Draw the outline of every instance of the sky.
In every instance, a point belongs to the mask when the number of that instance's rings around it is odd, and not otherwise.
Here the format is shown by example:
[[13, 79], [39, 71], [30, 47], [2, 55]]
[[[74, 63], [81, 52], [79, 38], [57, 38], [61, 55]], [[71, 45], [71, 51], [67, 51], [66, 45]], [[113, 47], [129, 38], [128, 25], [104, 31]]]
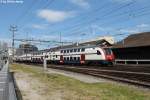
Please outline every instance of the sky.
[[[61, 40], [67, 42], [76, 42], [93, 39], [97, 37], [104, 36], [113, 36], [115, 39], [115, 41], [119, 41], [127, 36], [131, 34], [142, 32], [150, 31], [150, 0], [6, 0], [0, 0], [0, 40], [5, 41], [11, 44], [12, 36], [12, 32], [9, 31], [11, 25], [17, 26], [17, 31], [15, 34], [15, 39], [37, 39], [55, 41], [60, 41], [60, 33], [61, 35]], [[48, 48], [59, 44], [50, 43], [43, 45], [38, 45], [42, 48]], [[16, 46], [19, 44], [17, 41]]]

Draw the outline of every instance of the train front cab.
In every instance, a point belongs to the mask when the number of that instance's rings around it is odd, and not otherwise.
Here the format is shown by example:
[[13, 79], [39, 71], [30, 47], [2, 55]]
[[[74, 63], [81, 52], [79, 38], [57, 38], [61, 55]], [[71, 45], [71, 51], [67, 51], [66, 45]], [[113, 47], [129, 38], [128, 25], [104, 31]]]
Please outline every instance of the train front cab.
[[114, 63], [115, 58], [113, 53], [111, 49], [109, 48], [103, 48], [104, 53], [105, 57], [105, 61], [102, 63], [105, 65], [113, 65]]

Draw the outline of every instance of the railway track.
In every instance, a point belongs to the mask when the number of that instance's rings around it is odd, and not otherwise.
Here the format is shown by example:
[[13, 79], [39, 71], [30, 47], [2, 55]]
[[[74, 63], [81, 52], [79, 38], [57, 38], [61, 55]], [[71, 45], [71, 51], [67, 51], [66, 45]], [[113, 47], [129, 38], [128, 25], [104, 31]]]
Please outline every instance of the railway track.
[[[144, 87], [149, 88], [150, 88], [150, 67], [140, 67], [126, 66], [122, 66], [106, 67], [90, 66], [81, 66], [65, 65], [60, 65], [48, 64], [48, 68], [52, 68], [57, 69], [65, 70], [79, 73], [86, 74], [98, 77], [109, 79], [116, 81], [127, 83], [135, 85]], [[44, 66], [41, 64], [36, 64], [39, 66]], [[35, 64], [34, 64], [31, 65], [35, 65]]]
[[[135, 66], [129, 66], [125, 65], [127, 66], [123, 65], [117, 66], [119, 65], [116, 66], [116, 65], [112, 67], [106, 66], [76, 66], [74, 67], [83, 68], [87, 68], [99, 70], [109, 70], [113, 71], [111, 70], [118, 71], [122, 71], [135, 72], [146, 73], [150, 73], [150, 66], [137, 66], [139, 67]], [[69, 67], [73, 65], [65, 65], [65, 67]]]
[[59, 65], [60, 66], [54, 65], [49, 65], [48, 67], [56, 69], [58, 69], [70, 71], [81, 73], [91, 75], [93, 76], [105, 78], [121, 82], [123, 82], [135, 85], [144, 87], [149, 88], [150, 88], [150, 73], [141, 72], [129, 71], [125, 71], [111, 70], [91, 68], [82, 68], [70, 66], [69, 68], [69, 66], [65, 66]]

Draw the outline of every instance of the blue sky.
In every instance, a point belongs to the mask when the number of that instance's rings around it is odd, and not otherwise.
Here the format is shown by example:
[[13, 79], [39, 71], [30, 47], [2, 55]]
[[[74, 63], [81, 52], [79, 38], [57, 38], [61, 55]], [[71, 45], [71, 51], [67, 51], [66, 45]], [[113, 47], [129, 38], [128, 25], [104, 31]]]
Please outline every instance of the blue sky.
[[[0, 37], [1, 41], [5, 41], [11, 43], [11, 39], [12, 35], [9, 29], [10, 25], [17, 25], [18, 29], [16, 34], [16, 38], [30, 38], [46, 40], [59, 40], [59, 36], [61, 32], [62, 35], [62, 41], [73, 41], [73, 42], [86, 40], [94, 38], [101, 36], [109, 35], [114, 36], [117, 41], [122, 39], [130, 34], [146, 31], [150, 31], [150, 0], [25, 0], [21, 1], [21, 0], [17, 3], [11, 2], [10, 1], [14, 0], [8, 0], [9, 2], [5, 3], [0, 2]], [[39, 47], [43, 48], [47, 48], [47, 44]], [[48, 44], [52, 46], [54, 44]], [[124, 35], [117, 35], [122, 34]]]

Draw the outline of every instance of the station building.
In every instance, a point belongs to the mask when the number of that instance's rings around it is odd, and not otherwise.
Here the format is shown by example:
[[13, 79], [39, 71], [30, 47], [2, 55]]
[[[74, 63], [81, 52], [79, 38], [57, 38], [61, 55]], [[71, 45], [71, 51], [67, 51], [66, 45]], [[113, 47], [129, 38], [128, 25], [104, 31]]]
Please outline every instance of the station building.
[[150, 64], [150, 32], [143, 32], [145, 33], [141, 33], [133, 34], [129, 36], [123, 40], [115, 44], [114, 43], [113, 50], [116, 60], [117, 63], [130, 64]]
[[24, 43], [20, 44], [18, 49], [16, 49], [16, 55], [20, 55], [29, 53], [38, 51], [38, 48], [36, 46], [26, 42], [22, 42]]

